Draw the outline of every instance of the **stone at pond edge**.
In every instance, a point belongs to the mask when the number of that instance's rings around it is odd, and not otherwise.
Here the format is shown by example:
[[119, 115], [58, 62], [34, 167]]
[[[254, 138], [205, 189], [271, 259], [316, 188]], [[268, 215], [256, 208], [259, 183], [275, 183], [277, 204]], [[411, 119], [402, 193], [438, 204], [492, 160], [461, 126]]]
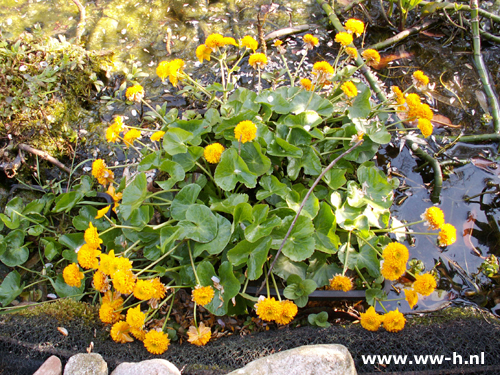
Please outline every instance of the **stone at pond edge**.
[[53, 355], [47, 359], [33, 375], [61, 375], [62, 373], [62, 364], [59, 358]]
[[133, 363], [125, 362], [120, 364], [110, 375], [134, 375], [138, 374], [157, 375], [182, 375], [175, 365], [168, 361], [163, 359], [153, 359], [151, 360], [146, 360], [141, 362]]
[[108, 369], [107, 364], [104, 360], [100, 354], [94, 353], [86, 354], [80, 353], [71, 357], [68, 361], [65, 367], [64, 371], [64, 375], [108, 375]]
[[336, 344], [328, 345], [315, 345], [303, 346], [271, 355], [251, 362], [244, 367], [227, 374], [230, 375], [321, 375], [355, 375], [357, 374], [353, 360], [349, 352], [345, 346]]

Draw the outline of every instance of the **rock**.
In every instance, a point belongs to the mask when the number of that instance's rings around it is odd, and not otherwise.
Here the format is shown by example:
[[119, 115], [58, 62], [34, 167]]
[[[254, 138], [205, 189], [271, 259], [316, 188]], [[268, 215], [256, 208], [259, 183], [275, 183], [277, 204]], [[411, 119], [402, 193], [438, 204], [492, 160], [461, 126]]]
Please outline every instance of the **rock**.
[[64, 371], [64, 375], [108, 375], [108, 370], [107, 363], [103, 359], [101, 355], [96, 353], [84, 354], [85, 353], [80, 353], [71, 357], [68, 361], [65, 367]]
[[168, 361], [163, 359], [153, 359], [151, 360], [147, 360], [140, 362], [135, 363], [131, 363], [125, 362], [120, 364], [110, 375], [135, 375], [139, 374], [156, 375], [182, 375], [175, 365]]
[[251, 362], [242, 368], [232, 372], [228, 375], [326, 375], [355, 375], [357, 374], [353, 360], [349, 352], [345, 346], [336, 344], [318, 345], [303, 346], [278, 353]]
[[52, 356], [47, 359], [33, 375], [61, 375], [62, 373], [62, 364], [59, 358], [55, 356]]

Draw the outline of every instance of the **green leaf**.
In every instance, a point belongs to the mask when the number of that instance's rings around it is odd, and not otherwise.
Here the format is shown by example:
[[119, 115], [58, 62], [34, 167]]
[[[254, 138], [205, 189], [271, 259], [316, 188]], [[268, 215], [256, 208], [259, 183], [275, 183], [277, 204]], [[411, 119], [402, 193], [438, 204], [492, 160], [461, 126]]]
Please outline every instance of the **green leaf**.
[[257, 95], [255, 92], [245, 88], [239, 87], [229, 96], [227, 104], [222, 105], [222, 109], [226, 111], [233, 111], [237, 114], [243, 110], [250, 110], [254, 112], [258, 113], [260, 109], [260, 105], [254, 101]]
[[297, 178], [302, 168], [304, 169], [304, 173], [308, 175], [316, 176], [322, 173], [322, 169], [321, 162], [318, 156], [313, 150], [311, 146], [301, 147], [303, 151], [303, 156], [300, 158], [293, 158], [287, 157], [288, 161], [287, 174], [293, 182]]
[[336, 220], [331, 208], [324, 200], [320, 205], [320, 211], [314, 220], [315, 232], [314, 236], [317, 250], [330, 254], [334, 254], [337, 252], [340, 241], [338, 235], [336, 235]]
[[241, 203], [245, 203], [248, 202], [249, 196], [246, 194], [239, 194], [229, 193], [228, 197], [224, 200], [216, 202], [211, 204], [210, 209], [213, 211], [217, 211], [227, 213], [232, 215], [235, 209], [235, 207]]
[[183, 228], [185, 238], [193, 239], [195, 241], [205, 243], [212, 241], [216, 237], [218, 228], [217, 227], [217, 219], [210, 209], [205, 206], [197, 204], [192, 204], [187, 210], [185, 215], [187, 219], [179, 221], [178, 226]]
[[29, 249], [24, 245], [25, 231], [18, 229], [10, 232], [2, 241], [5, 245], [5, 250], [0, 257], [0, 261], [2, 261], [6, 266], [10, 267], [14, 267], [20, 265], [24, 263], [28, 260], [29, 254]]
[[255, 222], [249, 226], [245, 228], [245, 238], [250, 242], [254, 242], [262, 238], [262, 237], [266, 237], [270, 235], [273, 229], [281, 224], [281, 220], [278, 216], [273, 216], [268, 219], [261, 222]]
[[[378, 151], [380, 145], [375, 143], [368, 138], [365, 137], [364, 142], [344, 157], [345, 160], [352, 161], [360, 163], [371, 160], [375, 155]], [[354, 135], [358, 133], [358, 131], [355, 126], [351, 125], [345, 127], [345, 132], [344, 137], [350, 138]], [[343, 143], [346, 149], [350, 147], [350, 141], [345, 140]]]
[[[292, 187], [294, 189], [287, 195], [286, 200], [288, 206], [296, 212], [298, 212], [307, 194], [308, 190], [301, 184], [297, 184]], [[309, 218], [313, 219], [317, 214], [319, 210], [319, 201], [317, 197], [312, 192], [306, 202], [300, 214]]]
[[4, 209], [4, 213], [0, 214], [0, 218], [5, 225], [10, 229], [17, 229], [20, 225], [22, 218], [18, 215], [24, 210], [24, 205], [22, 200], [20, 197], [16, 197], [8, 202]]
[[179, 128], [170, 128], [164, 136], [163, 141], [163, 147], [166, 152], [170, 155], [183, 154], [187, 152], [188, 148], [187, 142], [193, 139], [193, 133]]
[[186, 153], [180, 153], [173, 156], [172, 160], [182, 166], [185, 172], [189, 171], [195, 166], [196, 162], [203, 154], [204, 148], [197, 146], [190, 146]]
[[41, 225], [34, 225], [34, 226], [28, 229], [28, 234], [32, 236], [39, 236], [43, 233], [44, 227]]
[[319, 253], [315, 253], [311, 259], [310, 257], [310, 264], [307, 270], [307, 278], [314, 280], [319, 288], [329, 284], [329, 281], [333, 276], [342, 272], [342, 269], [333, 263], [329, 264], [326, 262], [327, 254]]
[[78, 191], [71, 191], [73, 192], [64, 193], [60, 194], [55, 200], [55, 206], [52, 211], [55, 212], [68, 212], [85, 196]]
[[193, 252], [193, 256], [196, 257], [200, 255], [206, 250], [210, 255], [216, 255], [221, 253], [225, 248], [229, 242], [231, 235], [231, 222], [219, 214], [215, 214], [217, 219], [217, 223], [218, 229], [216, 237], [211, 241], [207, 243], [195, 243]]
[[313, 128], [322, 123], [322, 118], [318, 114], [318, 113], [312, 110], [307, 110], [297, 115], [288, 115], [280, 118], [278, 122], [279, 123], [293, 128], [294, 127], [302, 129], [308, 131]]
[[71, 250], [76, 251], [76, 249], [83, 245], [85, 242], [84, 237], [84, 233], [69, 233], [71, 234], [66, 234], [61, 236], [58, 241], [61, 245], [65, 246]]
[[345, 169], [341, 169], [333, 168], [329, 170], [328, 170], [326, 174], [324, 175], [323, 179], [327, 184], [330, 189], [335, 190], [336, 190], [343, 186], [346, 182], [345, 173], [348, 171]]
[[288, 194], [291, 190], [286, 184], [282, 183], [273, 175], [269, 176], [264, 176], [260, 178], [259, 185], [265, 190], [259, 190], [256, 195], [257, 200], [263, 200], [275, 194], [279, 196], [284, 199], [285, 199]]
[[97, 214], [97, 209], [88, 205], [86, 205], [80, 209], [78, 215], [74, 217], [72, 221], [73, 225], [77, 230], [82, 231], [86, 230], [89, 226], [90, 222], [96, 227], [98, 231], [103, 231], [111, 226], [109, 222], [99, 219], [94, 219]]
[[58, 274], [56, 280], [49, 279], [56, 293], [60, 298], [69, 297], [77, 301], [82, 299], [85, 286], [84, 280], [83, 279], [80, 288], [72, 287], [65, 283], [64, 279], [62, 274]]
[[[365, 268], [372, 277], [376, 278], [380, 276], [380, 261], [375, 250], [370, 246], [367, 243], [360, 247], [360, 251], [356, 258], [356, 264], [359, 269]], [[373, 237], [374, 241], [368, 241], [375, 245], [378, 241], [378, 237]], [[362, 240], [361, 243], [365, 243]]]
[[198, 195], [201, 191], [201, 187], [197, 184], [190, 184], [181, 189], [181, 190], [175, 197], [171, 205], [171, 215], [173, 219], [178, 220], [184, 220], [186, 216], [186, 212], [188, 208], [196, 202]]
[[269, 146], [267, 152], [270, 155], [280, 157], [284, 157], [299, 158], [303, 156], [303, 152], [302, 149], [289, 143], [283, 139], [276, 136], [272, 141]]
[[12, 271], [5, 277], [0, 287], [0, 303], [4, 307], [8, 306], [14, 299], [22, 293], [24, 286], [24, 282], [21, 286], [21, 277], [17, 271]]
[[175, 243], [176, 240], [180, 240], [181, 239], [179, 235], [181, 228], [179, 227], [174, 227], [166, 226], [168, 227], [163, 227], [160, 232], [161, 253], [163, 254], [170, 250], [174, 247]]
[[359, 167], [357, 172], [358, 180], [363, 188], [364, 197], [363, 198], [365, 202], [375, 207], [383, 209], [387, 209], [391, 207], [392, 203], [393, 189], [384, 172], [378, 169], [373, 162], [365, 162]]
[[317, 314], [309, 314], [308, 317], [308, 321], [312, 326], [316, 326], [326, 328], [330, 326], [330, 324], [328, 321], [328, 313], [325, 311], [323, 311]]
[[263, 238], [254, 243], [244, 240], [238, 243], [235, 247], [228, 251], [227, 256], [228, 260], [235, 266], [239, 266], [246, 263], [248, 268], [247, 273], [248, 280], [256, 280], [263, 274], [263, 266], [267, 258], [271, 243], [271, 237]]
[[190, 139], [188, 139], [189, 143], [193, 145], [198, 146], [201, 142], [201, 135], [205, 134], [211, 131], [211, 126], [207, 126], [207, 122], [202, 120], [188, 120], [190, 121], [182, 120], [178, 120], [173, 123], [169, 125], [169, 129], [173, 130], [178, 128], [188, 132], [192, 135]]
[[237, 182], [243, 183], [249, 188], [255, 188], [257, 181], [257, 176], [250, 171], [243, 159], [239, 156], [237, 151], [233, 148], [230, 148], [223, 153], [220, 161], [216, 168], [214, 178], [217, 185], [226, 191], [234, 190]]
[[[289, 258], [294, 261], [300, 262], [310, 257], [314, 252], [315, 247], [314, 232], [314, 227], [311, 219], [304, 216], [299, 216], [293, 229], [283, 247], [282, 252]], [[272, 235], [273, 240], [272, 244], [272, 248], [277, 249], [279, 248], [289, 229], [294, 218], [292, 216], [288, 216], [283, 220], [282, 224], [279, 228], [275, 229]]]
[[272, 272], [283, 279], [283, 280], [287, 280], [291, 275], [296, 275], [302, 279], [306, 279], [306, 271], [308, 266], [303, 262], [294, 262], [287, 258], [286, 256], [280, 255], [276, 261], [275, 265]]
[[256, 142], [248, 142], [241, 145], [241, 157], [252, 174], [259, 176], [266, 173], [269, 169], [271, 165], [271, 162], [269, 158], [261, 153], [261, 149], [260, 145]]
[[375, 306], [377, 300], [382, 301], [386, 299], [387, 297], [386, 293], [382, 290], [373, 288], [371, 289], [366, 290], [366, 300], [369, 305], [374, 306]]
[[57, 243], [55, 239], [46, 237], [40, 240], [44, 247], [44, 254], [48, 261], [51, 261], [57, 256], [61, 253], [61, 245]]
[[252, 208], [250, 204], [246, 203], [240, 203], [235, 207], [233, 215], [233, 221], [232, 225], [231, 232], [234, 233], [237, 226], [241, 223], [247, 222], [250, 223], [253, 221]]
[[281, 114], [289, 114], [291, 111], [292, 105], [287, 99], [291, 97], [301, 89], [296, 87], [290, 88], [284, 86], [273, 91], [269, 90], [265, 90], [255, 98], [255, 102], [265, 104], [271, 108], [275, 112]]
[[297, 114], [301, 113], [305, 111], [315, 111], [319, 115], [323, 116], [328, 117], [332, 115], [334, 109], [332, 105], [329, 100], [325, 99], [316, 93], [312, 93], [308, 91], [302, 91], [293, 98], [290, 108], [290, 112]]
[[358, 90], [358, 94], [354, 100], [353, 104], [348, 108], [349, 113], [348, 117], [352, 119], [355, 118], [359, 118], [366, 119], [370, 115], [371, 109], [370, 102], [369, 100], [371, 96], [371, 90], [365, 85], [359, 84], [361, 85], [357, 85]]
[[120, 212], [124, 219], [126, 220], [131, 216], [132, 212], [138, 209], [146, 198], [148, 194], [147, 187], [147, 179], [145, 173], [139, 173], [135, 178], [125, 189], [124, 188], [122, 202], [119, 207]]
[[171, 160], [164, 160], [159, 167], [160, 171], [167, 172], [171, 177], [166, 181], [155, 181], [163, 190], [169, 190], [178, 182], [184, 180], [185, 176], [185, 171], [181, 165]]
[[287, 281], [287, 286], [283, 292], [285, 297], [289, 299], [294, 300], [298, 307], [304, 307], [307, 303], [308, 295], [315, 291], [317, 287], [315, 281], [308, 279], [303, 280], [299, 277], [295, 275], [291, 275]]
[[146, 171], [157, 168], [162, 162], [162, 152], [163, 151], [159, 150], [152, 153], [150, 153], [143, 158], [139, 164], [137, 168], [138, 171]]
[[233, 266], [227, 261], [223, 262], [219, 268], [219, 273], [218, 277], [220, 286], [214, 284], [212, 277], [216, 275], [212, 264], [207, 261], [202, 261], [197, 268], [197, 273], [202, 286], [210, 286], [214, 287], [215, 293], [214, 297], [210, 303], [204, 307], [213, 314], [219, 316], [226, 315], [228, 306], [228, 304], [232, 298], [236, 296], [239, 292], [241, 284], [235, 276], [233, 270]]

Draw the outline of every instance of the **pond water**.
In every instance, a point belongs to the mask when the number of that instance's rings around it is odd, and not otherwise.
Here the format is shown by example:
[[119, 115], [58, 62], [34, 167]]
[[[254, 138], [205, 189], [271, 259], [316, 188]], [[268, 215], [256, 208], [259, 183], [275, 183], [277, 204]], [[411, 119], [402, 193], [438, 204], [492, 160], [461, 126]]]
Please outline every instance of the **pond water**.
[[[181, 58], [187, 61], [186, 71], [197, 77], [204, 77], [214, 73], [210, 64], [201, 64], [195, 60], [194, 50], [210, 34], [216, 32], [237, 38], [257, 34], [257, 13], [265, 1], [145, 0], [95, 0], [82, 2], [86, 9], [85, 30], [81, 41], [87, 49], [113, 52], [117, 68], [130, 67], [132, 61], [151, 76], [140, 80], [155, 104], [160, 104], [168, 97], [172, 106], [184, 105], [182, 99], [174, 98], [175, 90], [169, 84], [163, 85], [154, 73], [157, 63], [166, 59]], [[410, 248], [411, 257], [422, 259], [428, 271], [436, 264], [441, 276], [438, 291], [420, 301], [417, 310], [435, 309], [453, 299], [459, 297], [491, 308], [500, 302], [498, 286], [492, 286], [485, 276], [474, 277], [485, 257], [491, 254], [500, 255], [499, 215], [495, 204], [496, 194], [486, 195], [482, 204], [477, 197], [466, 203], [463, 196], [473, 196], [482, 192], [487, 186], [499, 184], [499, 172], [480, 168], [467, 161], [480, 154], [493, 160], [496, 156], [496, 147], [491, 145], [475, 146], [458, 143], [446, 152], [451, 159], [455, 157], [463, 161], [449, 168], [449, 175], [445, 180], [439, 206], [445, 213], [447, 221], [457, 228], [457, 243], [443, 250], [436, 246], [435, 236], [416, 236], [414, 246]], [[471, 47], [467, 39], [450, 35], [449, 29], [437, 27], [411, 38], [383, 53], [391, 63], [379, 73], [382, 80], [405, 87], [412, 81], [408, 70], [417, 67], [425, 71], [437, 85], [427, 95], [432, 107], [462, 129], [443, 127], [436, 130], [436, 134], [451, 137], [462, 130], [468, 134], [491, 132], [491, 124], [484, 124], [481, 118], [483, 112], [477, 92], [480, 86], [472, 58]], [[0, 29], [5, 37], [12, 37], [39, 24], [46, 35], [63, 35], [68, 39], [74, 37], [79, 18], [78, 8], [71, 0], [4, 0], [0, 6]], [[432, 205], [430, 198], [431, 173], [426, 167], [416, 172], [419, 164], [406, 148], [399, 152], [399, 144], [381, 150], [377, 163], [389, 173], [397, 173], [406, 189], [400, 189], [392, 212], [398, 218], [410, 222], [419, 220], [424, 210]], [[264, 27], [264, 34], [292, 25], [311, 25], [310, 31], [320, 37], [321, 45], [308, 62], [319, 59], [333, 60], [336, 53], [332, 43], [333, 35], [323, 12], [314, 0], [295, 0], [281, 2], [276, 11], [268, 15]], [[356, 8], [349, 16], [354, 15], [369, 22], [366, 44], [378, 41], [385, 35], [390, 36], [387, 28], [376, 27], [383, 23], [378, 2], [369, 3], [366, 8]], [[137, 108], [130, 106], [110, 106], [103, 103], [96, 111], [99, 121], [108, 122], [116, 112], [133, 119], [137, 117]], [[500, 82], [498, 64], [500, 52], [496, 47], [485, 44], [485, 57], [495, 83]], [[99, 145], [91, 152], [107, 153], [106, 145]], [[406, 302], [399, 307], [403, 311], [409, 311]], [[414, 226], [414, 231], [425, 231], [423, 226]], [[292, 53], [295, 37], [291, 36]]]

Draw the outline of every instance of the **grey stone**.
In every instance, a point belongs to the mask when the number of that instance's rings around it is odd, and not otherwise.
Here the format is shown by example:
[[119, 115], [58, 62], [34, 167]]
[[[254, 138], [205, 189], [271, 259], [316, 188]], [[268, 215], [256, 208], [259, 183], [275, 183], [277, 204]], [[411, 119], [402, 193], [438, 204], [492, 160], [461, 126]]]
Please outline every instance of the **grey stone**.
[[64, 370], [64, 375], [108, 375], [108, 370], [107, 363], [103, 359], [101, 355], [96, 353], [84, 354], [85, 353], [80, 353], [70, 357], [67, 363]]
[[324, 375], [355, 375], [357, 374], [353, 360], [349, 352], [345, 346], [336, 344], [318, 345], [303, 346], [278, 353], [251, 362], [242, 368], [232, 372], [228, 375]]
[[182, 375], [175, 365], [168, 361], [163, 359], [153, 359], [151, 360], [146, 360], [141, 362], [133, 363], [125, 362], [120, 364], [110, 375], [135, 375], [139, 374], [156, 375]]
[[62, 364], [59, 358], [55, 356], [52, 356], [47, 359], [33, 375], [61, 375], [62, 373]]

